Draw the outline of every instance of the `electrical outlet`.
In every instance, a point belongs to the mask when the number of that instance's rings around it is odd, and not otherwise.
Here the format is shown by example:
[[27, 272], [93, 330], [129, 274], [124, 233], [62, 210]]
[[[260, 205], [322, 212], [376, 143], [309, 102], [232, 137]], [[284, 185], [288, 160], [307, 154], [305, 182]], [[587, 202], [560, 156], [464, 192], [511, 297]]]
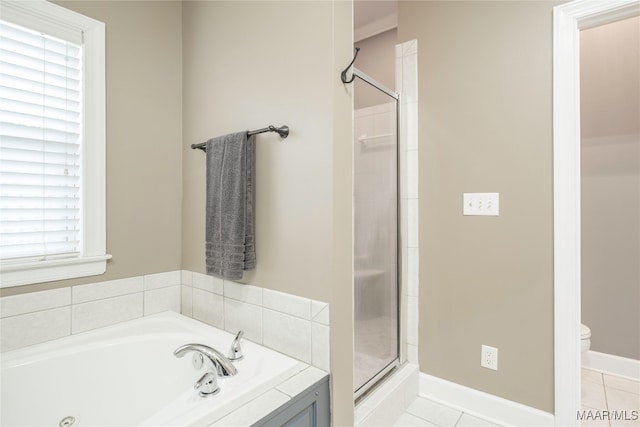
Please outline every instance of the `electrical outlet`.
[[490, 369], [494, 370], [498, 370], [498, 349], [487, 345], [481, 345], [481, 366]]

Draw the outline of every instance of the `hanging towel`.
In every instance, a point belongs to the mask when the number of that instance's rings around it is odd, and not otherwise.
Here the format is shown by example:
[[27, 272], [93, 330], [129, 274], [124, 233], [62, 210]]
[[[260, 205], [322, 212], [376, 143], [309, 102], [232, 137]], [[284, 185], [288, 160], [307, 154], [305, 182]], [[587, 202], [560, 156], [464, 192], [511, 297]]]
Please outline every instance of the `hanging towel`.
[[210, 139], [206, 144], [206, 186], [206, 261], [207, 273], [226, 279], [233, 280], [241, 279], [244, 271], [254, 268], [256, 263], [254, 233], [254, 175], [255, 171], [254, 152], [254, 136], [247, 137], [247, 132], [241, 132]]

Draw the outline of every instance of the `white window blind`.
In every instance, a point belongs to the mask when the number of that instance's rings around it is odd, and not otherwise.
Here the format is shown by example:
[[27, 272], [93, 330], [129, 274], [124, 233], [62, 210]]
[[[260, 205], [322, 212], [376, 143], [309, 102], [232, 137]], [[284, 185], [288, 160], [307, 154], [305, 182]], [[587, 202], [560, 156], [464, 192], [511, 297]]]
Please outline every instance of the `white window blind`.
[[55, 38], [0, 20], [0, 260], [45, 259], [75, 256], [82, 252], [82, 190], [81, 152], [82, 144], [82, 46]]

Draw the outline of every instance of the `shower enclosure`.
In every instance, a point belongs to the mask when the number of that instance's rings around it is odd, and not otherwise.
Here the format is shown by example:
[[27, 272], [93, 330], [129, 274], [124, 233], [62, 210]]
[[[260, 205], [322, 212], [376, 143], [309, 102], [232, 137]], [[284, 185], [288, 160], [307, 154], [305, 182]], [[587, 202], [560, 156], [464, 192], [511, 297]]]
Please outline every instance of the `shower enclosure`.
[[397, 127], [399, 106], [398, 95], [355, 68], [354, 108], [354, 291], [355, 343], [354, 366], [354, 391], [356, 400], [399, 364], [399, 245], [398, 136]]

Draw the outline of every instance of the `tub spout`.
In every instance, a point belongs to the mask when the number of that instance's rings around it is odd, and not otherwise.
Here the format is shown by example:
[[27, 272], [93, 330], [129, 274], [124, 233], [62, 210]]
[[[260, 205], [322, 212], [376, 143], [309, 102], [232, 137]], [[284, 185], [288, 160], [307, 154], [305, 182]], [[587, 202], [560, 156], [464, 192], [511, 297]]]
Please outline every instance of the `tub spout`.
[[187, 353], [193, 351], [197, 352], [208, 358], [216, 369], [218, 376], [231, 376], [237, 374], [237, 370], [230, 360], [221, 353], [213, 348], [202, 344], [188, 344], [177, 348], [174, 352], [174, 356], [181, 358]]

